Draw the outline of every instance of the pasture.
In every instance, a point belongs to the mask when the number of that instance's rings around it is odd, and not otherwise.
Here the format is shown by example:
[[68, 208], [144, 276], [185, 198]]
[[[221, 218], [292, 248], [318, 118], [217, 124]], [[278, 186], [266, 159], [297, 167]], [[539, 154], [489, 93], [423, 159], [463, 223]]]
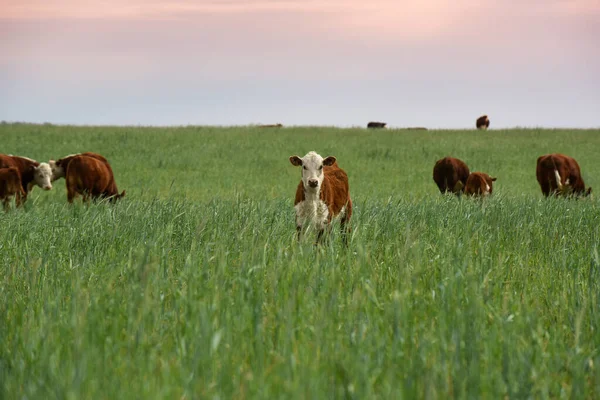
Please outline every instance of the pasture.
[[[0, 398], [183, 398], [572, 398], [600, 398], [600, 201], [543, 198], [534, 174], [537, 156], [558, 151], [578, 159], [586, 185], [600, 193], [600, 130], [405, 131], [325, 128], [189, 127], [173, 128], [56, 126], [0, 124], [1, 153], [23, 155], [42, 161], [84, 151], [96, 151], [110, 160], [119, 189], [128, 193], [118, 204], [67, 205], [63, 179], [50, 192], [34, 189], [24, 208], [0, 214]], [[311, 150], [335, 157], [348, 174], [354, 206], [351, 241], [345, 249], [336, 230], [324, 245], [314, 248], [310, 237], [297, 244], [292, 201], [301, 173], [287, 161], [291, 154], [302, 156]], [[448, 154], [466, 161], [470, 168], [497, 177], [492, 197], [483, 201], [440, 195], [431, 175], [434, 162]]]

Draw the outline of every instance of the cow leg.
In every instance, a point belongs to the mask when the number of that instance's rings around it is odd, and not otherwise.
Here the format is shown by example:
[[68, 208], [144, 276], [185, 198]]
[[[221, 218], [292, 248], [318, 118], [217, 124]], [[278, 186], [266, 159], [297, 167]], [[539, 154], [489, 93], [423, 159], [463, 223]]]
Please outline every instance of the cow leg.
[[3, 207], [5, 212], [8, 212], [9, 208], [10, 200], [10, 196], [9, 198], [8, 196], [3, 199]]
[[315, 246], [319, 244], [323, 235], [323, 234], [325, 230], [326, 229], [322, 228], [318, 230], [317, 238], [315, 244]]
[[22, 193], [19, 191], [18, 191], [15, 196], [15, 201], [16, 207], [18, 207], [22, 206], [23, 203], [22, 198]]
[[296, 227], [297, 231], [297, 240], [300, 241], [301, 237], [302, 226], [301, 225], [297, 225]]

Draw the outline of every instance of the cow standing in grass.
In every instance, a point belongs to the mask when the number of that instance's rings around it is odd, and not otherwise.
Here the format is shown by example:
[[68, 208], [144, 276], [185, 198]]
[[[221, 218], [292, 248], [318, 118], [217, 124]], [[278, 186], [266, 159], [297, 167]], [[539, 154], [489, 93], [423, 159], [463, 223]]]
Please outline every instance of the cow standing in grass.
[[433, 170], [433, 178], [439, 189], [442, 194], [449, 192], [459, 195], [463, 190], [470, 172], [468, 166], [460, 159], [450, 157], [446, 157], [439, 160], [435, 163]]
[[550, 154], [541, 156], [537, 159], [536, 174], [537, 180], [541, 188], [543, 194], [547, 197], [551, 195], [562, 196], [568, 196], [572, 195], [579, 196], [587, 196], [591, 194], [591, 187], [586, 189], [585, 184], [581, 175], [580, 167], [576, 160], [571, 157], [561, 154]]
[[321, 238], [326, 227], [330, 228], [333, 218], [339, 217], [341, 224], [341, 229], [345, 243], [347, 243], [347, 233], [349, 229], [349, 223], [352, 213], [352, 203], [349, 193], [349, 186], [347, 174], [337, 164], [335, 157], [330, 156], [323, 159], [319, 154], [311, 151], [302, 158], [294, 155], [289, 158], [292, 165], [302, 167], [302, 178], [297, 187], [294, 205], [296, 213], [296, 223], [299, 241], [303, 228], [307, 225], [313, 226], [318, 230], [317, 244]]
[[487, 115], [484, 115], [476, 119], [476, 128], [480, 130], [486, 130], [488, 129], [490, 125], [490, 121]]
[[485, 173], [479, 172], [474, 172], [469, 175], [464, 188], [464, 194], [472, 196], [479, 196], [483, 197], [491, 195], [493, 191], [493, 182], [497, 180], [497, 178], [493, 178], [489, 175]]
[[0, 198], [3, 202], [4, 210], [8, 212], [10, 201], [12, 196], [15, 196], [15, 203], [18, 208], [22, 203], [22, 199], [25, 195], [22, 185], [19, 170], [15, 167], [10, 167], [8, 168], [0, 168]]
[[67, 191], [67, 199], [70, 204], [77, 195], [81, 195], [85, 203], [91, 198], [95, 200], [97, 199], [108, 198], [111, 203], [125, 196], [125, 191], [119, 194], [114, 178], [113, 171], [108, 162], [104, 157], [94, 153], [82, 153], [82, 154], [67, 156], [55, 162], [50, 161], [53, 167], [55, 180], [65, 176]]
[[52, 173], [49, 163], [41, 163], [26, 157], [0, 154], [0, 168], [8, 168], [13, 167], [17, 169], [19, 173], [21, 181], [21, 185], [23, 190], [23, 201], [25, 201], [28, 194], [36, 185], [45, 190], [52, 190], [52, 185], [51, 181]]

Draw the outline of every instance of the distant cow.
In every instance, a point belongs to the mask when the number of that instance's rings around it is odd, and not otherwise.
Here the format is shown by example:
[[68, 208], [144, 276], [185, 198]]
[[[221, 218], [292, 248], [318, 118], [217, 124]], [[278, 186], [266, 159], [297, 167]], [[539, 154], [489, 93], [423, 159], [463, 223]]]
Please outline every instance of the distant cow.
[[484, 197], [492, 194], [493, 190], [493, 182], [497, 180], [497, 178], [493, 178], [486, 173], [478, 172], [474, 172], [469, 175], [463, 192], [467, 195], [476, 196], [480, 196]]
[[70, 204], [77, 195], [82, 195], [83, 201], [86, 202], [91, 198], [95, 200], [98, 199], [107, 198], [113, 202], [125, 196], [125, 191], [119, 194], [111, 168], [107, 161], [86, 155], [77, 155], [64, 158], [60, 165], [64, 169], [67, 191], [67, 198]]
[[83, 152], [85, 153], [72, 154], [64, 157], [55, 161], [50, 159], [49, 163], [52, 173], [52, 181], [65, 177], [66, 171], [66, 166], [70, 161], [73, 157], [80, 156], [86, 156], [94, 158], [101, 161], [105, 163], [110, 172], [111, 177], [114, 179], [112, 169], [106, 158], [101, 155], [97, 153], [91, 152]]
[[591, 186], [586, 190], [584, 181], [581, 175], [580, 167], [575, 159], [562, 154], [550, 154], [541, 156], [537, 159], [536, 176], [544, 196], [557, 195], [567, 196], [571, 195], [582, 196], [587, 196], [591, 194]]
[[477, 129], [481, 130], [485, 130], [489, 128], [490, 122], [490, 121], [487, 115], [484, 115], [476, 119], [476, 125]]
[[367, 128], [385, 128], [385, 127], [387, 123], [383, 122], [370, 122], [367, 124]]
[[26, 157], [0, 154], [0, 168], [7, 168], [14, 167], [19, 171], [23, 193], [23, 201], [25, 201], [29, 192], [33, 189], [34, 185], [36, 185], [45, 190], [52, 190], [52, 184], [51, 182], [52, 172], [48, 163], [41, 163]]
[[439, 160], [435, 163], [433, 170], [433, 178], [439, 189], [442, 194], [449, 192], [459, 195], [463, 190], [470, 172], [468, 166], [460, 159], [450, 157], [446, 157]]
[[347, 242], [347, 233], [352, 212], [352, 203], [349, 193], [348, 177], [344, 170], [340, 169], [334, 156], [330, 156], [324, 159], [315, 152], [311, 151], [302, 158], [294, 155], [288, 158], [293, 166], [302, 166], [302, 175], [301, 180], [297, 187], [295, 198], [296, 224], [298, 235], [298, 240], [300, 240], [302, 229], [307, 224], [314, 225], [318, 231], [317, 242], [318, 243], [326, 227], [330, 225], [334, 217], [339, 216], [344, 243]]
[[0, 198], [3, 202], [5, 211], [9, 209], [10, 200], [12, 196], [15, 196], [15, 202], [17, 207], [22, 204], [22, 200], [25, 196], [21, 181], [21, 177], [19, 171], [16, 167], [11, 167], [7, 168], [0, 168]]
[[262, 128], [279, 128], [284, 126], [280, 123], [276, 123], [278, 124], [272, 124], [260, 125], [257, 127]]

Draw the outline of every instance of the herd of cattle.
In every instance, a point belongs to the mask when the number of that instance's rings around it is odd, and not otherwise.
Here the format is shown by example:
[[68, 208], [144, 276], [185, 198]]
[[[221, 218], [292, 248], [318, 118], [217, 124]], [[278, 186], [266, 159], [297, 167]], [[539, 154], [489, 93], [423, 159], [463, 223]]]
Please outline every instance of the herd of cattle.
[[27, 198], [28, 194], [36, 185], [45, 190], [51, 190], [53, 181], [65, 177], [67, 190], [67, 198], [70, 204], [77, 195], [81, 195], [84, 200], [106, 198], [110, 201], [115, 201], [125, 195], [125, 191], [118, 193], [112, 169], [106, 158], [96, 153], [87, 152], [67, 156], [55, 161], [51, 160], [47, 163], [41, 163], [26, 157], [0, 154], [0, 198], [3, 202], [5, 210], [9, 208], [10, 200], [14, 195], [16, 205], [20, 206]]
[[[317, 229], [317, 243], [322, 236], [324, 231], [331, 223], [334, 218], [340, 220], [342, 233], [345, 243], [352, 211], [352, 201], [349, 194], [348, 175], [338, 166], [336, 158], [332, 156], [323, 158], [315, 152], [310, 152], [303, 157], [293, 155], [289, 159], [293, 166], [302, 166], [301, 180], [297, 187], [294, 204], [296, 215], [296, 225], [299, 240], [305, 225], [311, 225]], [[547, 196], [587, 196], [591, 194], [591, 188], [586, 189], [577, 160], [563, 154], [549, 154], [537, 158], [536, 176], [543, 194]], [[492, 194], [494, 178], [484, 172], [471, 172], [465, 162], [456, 158], [446, 157], [436, 162], [433, 169], [433, 179], [442, 194], [451, 193], [458, 195], [463, 193], [471, 196], [484, 197]]]
[[[26, 199], [28, 194], [36, 185], [45, 190], [51, 190], [53, 181], [65, 177], [68, 203], [72, 203], [77, 195], [81, 195], [84, 202], [94, 199], [107, 199], [112, 202], [124, 197], [125, 191], [118, 193], [112, 169], [106, 158], [96, 153], [87, 152], [67, 156], [55, 161], [51, 160], [46, 164], [24, 157], [0, 154], [0, 198], [3, 202], [5, 210], [9, 208], [10, 200], [14, 195], [16, 205], [20, 206]], [[352, 212], [352, 201], [350, 197], [347, 173], [338, 166], [336, 157], [331, 156], [324, 158], [312, 150], [303, 157], [293, 155], [289, 159], [292, 165], [302, 167], [301, 180], [297, 186], [294, 204], [296, 215], [296, 225], [299, 239], [305, 225], [311, 225], [318, 230], [317, 243], [334, 218], [340, 220], [342, 232], [345, 240]], [[577, 161], [569, 156], [558, 154], [549, 154], [537, 158], [536, 176], [543, 194], [547, 196], [589, 196], [592, 188], [586, 188]], [[456, 158], [446, 157], [436, 161], [433, 170], [433, 179], [442, 194], [450, 193], [484, 197], [492, 194], [495, 178], [483, 172], [471, 172], [465, 162]]]

